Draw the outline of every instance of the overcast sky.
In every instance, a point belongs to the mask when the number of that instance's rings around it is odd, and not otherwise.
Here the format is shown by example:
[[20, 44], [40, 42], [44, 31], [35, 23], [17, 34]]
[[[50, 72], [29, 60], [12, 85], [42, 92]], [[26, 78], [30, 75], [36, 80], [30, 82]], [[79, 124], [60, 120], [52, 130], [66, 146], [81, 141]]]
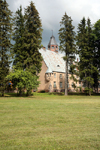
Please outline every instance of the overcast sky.
[[[43, 40], [42, 39], [42, 43], [47, 49], [47, 46], [49, 42], [50, 38], [52, 35], [52, 29], [53, 31], [53, 35], [54, 35], [56, 40], [59, 46], [59, 39], [58, 32], [60, 28], [60, 22], [62, 18], [65, 13], [66, 12], [69, 17], [70, 15], [73, 21], [73, 25], [75, 26], [75, 30], [77, 30], [78, 22], [79, 24], [81, 20], [84, 16], [87, 20], [88, 16], [91, 20], [92, 25], [93, 24], [98, 20], [100, 19], [100, 0], [32, 0], [34, 3], [40, 15], [40, 16], [42, 23], [43, 32], [42, 36]], [[30, 5], [30, 0], [5, 0], [8, 2], [10, 10], [14, 12], [18, 9], [21, 4], [23, 8], [23, 9]]]

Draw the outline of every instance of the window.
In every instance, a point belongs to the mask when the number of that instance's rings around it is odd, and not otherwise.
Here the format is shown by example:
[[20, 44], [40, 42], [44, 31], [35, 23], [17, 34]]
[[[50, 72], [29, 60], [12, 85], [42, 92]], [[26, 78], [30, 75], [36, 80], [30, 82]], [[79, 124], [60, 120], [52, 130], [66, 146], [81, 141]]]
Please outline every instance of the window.
[[86, 82], [84, 82], [83, 85], [83, 87], [86, 87]]
[[54, 49], [54, 46], [52, 46], [52, 49]]
[[74, 82], [72, 82], [72, 87], [75, 88], [76, 88], [76, 86]]
[[54, 88], [56, 88], [56, 81], [54, 81]]
[[100, 82], [98, 85], [98, 88], [100, 88]]
[[56, 73], [54, 73], [54, 78], [56, 78]]
[[74, 87], [74, 83], [72, 82], [71, 86]]
[[60, 82], [60, 88], [62, 88], [62, 82]]
[[60, 74], [60, 78], [62, 78], [62, 74]]

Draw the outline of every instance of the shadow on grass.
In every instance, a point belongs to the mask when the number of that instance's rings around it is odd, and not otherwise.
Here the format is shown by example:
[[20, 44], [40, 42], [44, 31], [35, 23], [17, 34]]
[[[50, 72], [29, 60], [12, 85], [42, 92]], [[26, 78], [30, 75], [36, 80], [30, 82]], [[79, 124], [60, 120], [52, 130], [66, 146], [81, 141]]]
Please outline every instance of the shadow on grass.
[[[75, 96], [75, 95], [78, 96], [89, 96], [89, 94], [87, 93], [74, 92], [68, 92], [68, 95], [72, 96], [70, 95]], [[64, 96], [64, 92], [51, 92], [53, 93], [49, 93], [49, 95], [55, 95]], [[100, 96], [100, 93], [92, 93], [91, 96]]]
[[[52, 96], [50, 95], [54, 96], [52, 95], [59, 96], [64, 96], [64, 92], [58, 92], [44, 93], [39, 93], [35, 92], [31, 94], [33, 95], [29, 96], [26, 96], [26, 94], [24, 92], [21, 96], [16, 93], [12, 93], [8, 92], [10, 93], [6, 93], [5, 92], [4, 97], [18, 97], [31, 98], [35, 98], [37, 96]], [[68, 92], [68, 95], [71, 96], [90, 96], [86, 93], [83, 93], [73, 92]], [[92, 93], [91, 96], [100, 96], [100, 93]], [[0, 93], [0, 97], [3, 97], [1, 95]]]
[[[31, 96], [26, 96], [26, 94], [24, 92], [21, 96], [16, 93], [12, 93], [8, 92], [10, 93], [6, 93], [5, 92], [4, 97], [19, 97], [30, 98], [34, 98], [34, 94], [33, 92]], [[1, 95], [0, 93], [0, 97], [3, 97]]]

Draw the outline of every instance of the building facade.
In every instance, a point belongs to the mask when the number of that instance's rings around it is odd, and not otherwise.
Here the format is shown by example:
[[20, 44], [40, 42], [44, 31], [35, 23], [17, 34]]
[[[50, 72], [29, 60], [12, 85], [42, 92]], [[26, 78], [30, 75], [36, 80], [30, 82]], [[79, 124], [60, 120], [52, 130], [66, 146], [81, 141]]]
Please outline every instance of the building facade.
[[[58, 52], [58, 46], [56, 42], [55, 37], [52, 35], [49, 42], [48, 46], [48, 50], [44, 49], [46, 48], [41, 48], [39, 51], [41, 54], [43, 58], [41, 71], [39, 75], [39, 78], [40, 84], [38, 88], [38, 91], [44, 90], [47, 91], [52, 92], [56, 91], [61, 92], [59, 91], [64, 91], [65, 87], [65, 60], [64, 62], [63, 57], [64, 55]], [[75, 90], [73, 87], [73, 82], [70, 78], [71, 75], [69, 73], [69, 80], [68, 89], [72, 91], [76, 91]], [[81, 85], [77, 83], [77, 86], [79, 86]]]
[[[59, 92], [64, 91], [65, 87], [65, 60], [64, 62], [63, 57], [64, 55], [58, 52], [58, 46], [56, 42], [55, 37], [52, 35], [49, 42], [48, 47], [48, 49], [47, 49], [44, 47], [39, 50], [39, 51], [41, 54], [43, 58], [41, 71], [39, 75], [39, 78], [40, 84], [38, 88], [38, 91], [40, 91], [44, 90], [48, 92], [48, 91], [51, 92], [55, 92], [55, 91]], [[71, 79], [70, 80], [71, 75], [69, 72], [68, 77], [68, 82], [69, 80], [68, 86], [68, 90], [73, 92], [77, 91], [84, 90], [85, 86], [84, 83], [83, 83], [80, 81], [79, 80], [77, 76], [76, 77], [78, 80], [78, 82], [76, 83]], [[98, 92], [100, 92], [100, 84], [99, 82], [98, 88]], [[76, 88], [72, 85], [74, 85], [74, 83], [76, 84]]]

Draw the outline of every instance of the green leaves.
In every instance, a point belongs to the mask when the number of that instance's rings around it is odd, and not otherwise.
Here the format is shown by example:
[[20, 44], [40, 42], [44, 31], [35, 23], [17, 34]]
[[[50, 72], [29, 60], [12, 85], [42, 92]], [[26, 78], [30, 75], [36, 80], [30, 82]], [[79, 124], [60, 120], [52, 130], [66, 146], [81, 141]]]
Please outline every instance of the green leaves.
[[25, 90], [30, 91], [33, 89], [37, 89], [38, 85], [39, 85], [39, 81], [37, 81], [37, 76], [33, 75], [32, 74], [31, 72], [27, 71], [19, 70], [15, 70], [15, 72], [10, 73], [6, 78], [9, 82], [11, 80], [13, 84], [14, 89], [15, 88], [18, 88], [19, 94], [21, 95], [23, 90], [27, 89]]

